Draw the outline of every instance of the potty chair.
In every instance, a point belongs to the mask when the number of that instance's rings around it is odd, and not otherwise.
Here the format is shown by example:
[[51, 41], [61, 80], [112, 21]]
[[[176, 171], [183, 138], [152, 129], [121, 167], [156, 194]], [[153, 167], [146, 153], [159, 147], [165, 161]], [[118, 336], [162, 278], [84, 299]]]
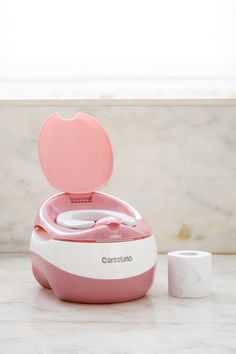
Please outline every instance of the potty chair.
[[44, 123], [41, 129], [39, 139], [39, 154], [41, 166], [45, 176], [50, 184], [62, 193], [54, 195], [42, 205], [37, 214], [31, 239], [30, 248], [33, 274], [40, 285], [51, 290], [61, 300], [84, 303], [109, 303], [133, 300], [144, 296], [151, 286], [153, 281], [157, 258], [157, 251], [155, 239], [150, 227], [145, 219], [137, 210], [127, 203], [113, 196], [96, 191], [107, 184], [112, 172], [113, 160], [112, 147], [106, 132], [96, 119], [88, 114], [79, 113], [71, 119], [65, 120], [58, 114], [51, 115]]

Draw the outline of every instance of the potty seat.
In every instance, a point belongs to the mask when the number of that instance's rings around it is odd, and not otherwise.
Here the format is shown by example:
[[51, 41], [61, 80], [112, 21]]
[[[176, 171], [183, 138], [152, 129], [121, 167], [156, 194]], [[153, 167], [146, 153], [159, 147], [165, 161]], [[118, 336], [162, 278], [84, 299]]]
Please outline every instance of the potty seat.
[[149, 225], [143, 216], [129, 204], [108, 194], [96, 191], [106, 185], [112, 173], [113, 161], [112, 147], [106, 132], [95, 118], [85, 113], [78, 113], [74, 118], [65, 120], [57, 113], [48, 118], [44, 123], [41, 129], [39, 139], [39, 156], [43, 172], [50, 184], [62, 193], [56, 195], [48, 199], [38, 211], [31, 239], [30, 247], [33, 273], [36, 279], [43, 287], [52, 289], [53, 293], [61, 300], [85, 303], [108, 303], [126, 301], [138, 298], [144, 295], [150, 288], [153, 280], [157, 257], [157, 250], [154, 236]]

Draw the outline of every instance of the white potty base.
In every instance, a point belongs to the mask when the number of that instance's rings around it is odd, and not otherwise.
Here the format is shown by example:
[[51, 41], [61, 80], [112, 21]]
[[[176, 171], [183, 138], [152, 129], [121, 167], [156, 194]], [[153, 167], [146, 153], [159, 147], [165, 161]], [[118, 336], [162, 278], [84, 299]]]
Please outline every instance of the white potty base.
[[[31, 240], [31, 253], [33, 274], [38, 282], [45, 288], [51, 288], [54, 294], [61, 300], [84, 303], [108, 303], [128, 301], [144, 296], [151, 286], [154, 278], [157, 255], [154, 236], [147, 237], [146, 239], [126, 242], [112, 243], [85, 243], [63, 242], [55, 240], [46, 240], [40, 236], [40, 232], [34, 231]], [[83, 248], [90, 248], [90, 251], [84, 252]], [[83, 253], [87, 257], [82, 257]]]

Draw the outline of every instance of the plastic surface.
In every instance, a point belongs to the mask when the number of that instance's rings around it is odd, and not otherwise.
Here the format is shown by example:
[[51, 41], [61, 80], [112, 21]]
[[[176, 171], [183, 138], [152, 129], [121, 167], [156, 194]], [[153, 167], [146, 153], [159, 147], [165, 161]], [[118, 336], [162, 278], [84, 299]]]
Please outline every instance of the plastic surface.
[[61, 300], [74, 302], [99, 304], [104, 303], [112, 303], [128, 301], [140, 298], [145, 295], [152, 285], [155, 273], [155, 266], [143, 273], [133, 277], [118, 279], [99, 279], [89, 278], [66, 272], [48, 262], [48, 261], [38, 255], [37, 253], [31, 252], [32, 266], [33, 274], [40, 285], [46, 288], [52, 289], [53, 293]]
[[108, 136], [103, 128], [94, 117], [84, 113], [78, 113], [74, 118], [66, 120], [62, 118], [59, 114], [55, 114], [49, 117], [44, 123], [41, 129], [39, 140], [39, 153], [41, 165], [44, 173], [50, 184], [60, 191], [76, 194], [90, 193], [100, 188], [106, 184], [111, 176], [113, 163], [112, 148]]
[[89, 209], [87, 210], [72, 210], [60, 213], [57, 217], [57, 224], [66, 227], [78, 229], [83, 228], [90, 228], [94, 227], [96, 221], [98, 221], [98, 225], [106, 224], [106, 225], [115, 223], [120, 224], [121, 223], [133, 227], [137, 224], [136, 219], [124, 213], [103, 209]]
[[100, 242], [62, 242], [59, 240], [54, 240], [46, 239], [43, 231], [33, 231], [30, 246], [30, 250], [36, 253], [53, 265], [67, 272], [90, 278], [99, 279], [119, 279], [138, 275], [150, 269], [156, 264], [157, 258], [157, 251], [154, 234], [149, 237], [132, 241], [99, 243]]
[[[72, 203], [71, 200], [70, 195], [66, 193], [56, 195], [47, 200], [40, 209], [36, 217], [35, 224], [35, 229], [41, 228], [47, 231], [49, 238], [68, 241], [89, 242], [117, 242], [131, 240], [148, 237], [152, 234], [152, 230], [144, 217], [135, 209], [127, 203], [113, 196], [99, 192], [92, 193], [91, 201], [80, 203]], [[105, 223], [104, 218], [96, 222], [96, 227], [85, 229], [74, 229], [62, 226], [57, 223], [56, 220], [59, 214], [69, 211], [85, 211], [89, 209], [105, 209], [111, 212], [123, 213], [135, 220], [137, 225], [133, 226], [129, 226], [121, 223], [110, 222], [108, 219]]]
[[133, 300], [143, 296], [151, 287], [155, 272], [157, 253], [155, 239], [150, 227], [143, 216], [137, 210], [127, 203], [115, 197], [94, 191], [107, 183], [111, 175], [113, 161], [111, 144], [104, 130], [94, 117], [79, 112], [73, 119], [65, 120], [58, 114], [54, 114], [47, 119], [41, 130], [39, 140], [39, 152], [41, 165], [44, 173], [50, 184], [63, 193], [51, 197], [42, 205], [37, 214], [31, 240], [31, 246], [32, 270], [37, 281], [44, 287], [51, 289], [56, 296], [62, 300], [86, 303], [109, 303]]

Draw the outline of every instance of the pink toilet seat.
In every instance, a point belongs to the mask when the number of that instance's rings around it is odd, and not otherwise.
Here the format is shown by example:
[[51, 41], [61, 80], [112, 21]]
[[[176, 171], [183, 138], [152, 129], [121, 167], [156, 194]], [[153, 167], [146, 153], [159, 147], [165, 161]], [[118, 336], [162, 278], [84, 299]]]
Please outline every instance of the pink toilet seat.
[[[147, 237], [151, 234], [151, 230], [145, 219], [132, 207], [128, 204], [112, 196], [98, 192], [94, 192], [92, 195], [92, 202], [78, 203], [71, 203], [70, 195], [66, 193], [62, 193], [52, 197], [47, 201], [44, 204], [38, 212], [35, 222], [35, 228], [39, 227], [45, 230], [51, 238], [59, 240], [85, 242], [115, 242], [132, 240]], [[102, 207], [105, 208], [110, 208], [108, 209], [121, 212], [136, 218], [137, 224], [133, 227], [122, 224], [114, 225], [100, 225], [91, 229], [74, 229], [57, 225], [56, 220], [57, 216], [62, 212], [70, 210], [76, 210], [97, 209]]]

